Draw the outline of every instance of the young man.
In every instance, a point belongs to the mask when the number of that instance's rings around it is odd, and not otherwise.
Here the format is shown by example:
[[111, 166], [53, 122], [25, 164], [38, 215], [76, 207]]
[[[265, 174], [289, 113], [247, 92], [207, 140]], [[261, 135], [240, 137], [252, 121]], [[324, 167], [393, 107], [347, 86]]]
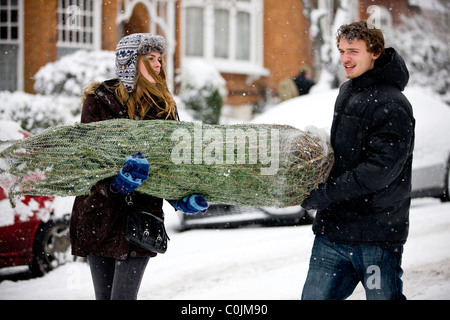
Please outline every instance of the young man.
[[401, 259], [403, 246], [407, 239], [409, 218], [412, 156], [414, 143], [414, 119], [411, 105], [402, 93], [409, 79], [409, 74], [403, 60], [393, 48], [384, 48], [384, 38], [381, 30], [369, 28], [365, 22], [357, 22], [339, 27], [336, 39], [342, 64], [349, 80], [342, 85], [336, 101], [334, 117], [331, 129], [331, 141], [335, 155], [335, 162], [328, 180], [311, 193], [302, 206], [306, 209], [318, 209], [313, 225], [313, 230], [316, 235], [312, 251], [309, 270], [302, 294], [302, 299], [346, 299], [360, 281], [365, 289], [367, 299], [403, 299]]

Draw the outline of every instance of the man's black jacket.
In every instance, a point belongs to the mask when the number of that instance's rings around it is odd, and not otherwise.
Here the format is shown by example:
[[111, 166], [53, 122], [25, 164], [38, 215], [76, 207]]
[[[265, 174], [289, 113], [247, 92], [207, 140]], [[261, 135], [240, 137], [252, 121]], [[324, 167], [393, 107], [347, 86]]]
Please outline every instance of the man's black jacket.
[[388, 48], [385, 55], [377, 59], [374, 69], [370, 70], [359, 77], [346, 82], [342, 85], [336, 101], [334, 117], [331, 130], [331, 141], [335, 154], [335, 163], [326, 185], [328, 196], [333, 202], [327, 209], [318, 212], [313, 223], [314, 234], [326, 234], [332, 241], [348, 243], [399, 244], [406, 242], [408, 231], [411, 182], [411, 171], [415, 121], [410, 103], [402, 93], [409, 79], [409, 73], [403, 60], [394, 49]]

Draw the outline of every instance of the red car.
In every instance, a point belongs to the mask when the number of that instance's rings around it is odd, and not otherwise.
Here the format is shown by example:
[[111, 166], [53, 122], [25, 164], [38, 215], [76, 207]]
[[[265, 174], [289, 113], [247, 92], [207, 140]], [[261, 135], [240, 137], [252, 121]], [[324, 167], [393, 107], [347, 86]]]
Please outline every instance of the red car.
[[[18, 199], [15, 209], [11, 207], [6, 191], [0, 185], [0, 268], [13, 266], [28, 265], [33, 274], [39, 276], [53, 269], [66, 261], [70, 255], [69, 224], [69, 215], [55, 214], [56, 197], [40, 196], [23, 196]], [[20, 139], [31, 135], [14, 122], [1, 120], [0, 125], [0, 140]]]

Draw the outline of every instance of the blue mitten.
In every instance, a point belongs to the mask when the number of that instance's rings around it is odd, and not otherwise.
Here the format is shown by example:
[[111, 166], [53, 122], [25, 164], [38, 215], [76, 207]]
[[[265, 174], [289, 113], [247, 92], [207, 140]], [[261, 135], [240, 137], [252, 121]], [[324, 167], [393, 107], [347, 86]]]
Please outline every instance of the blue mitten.
[[148, 178], [149, 164], [146, 158], [139, 152], [138, 152], [126, 158], [126, 162], [124, 166], [113, 181], [111, 185], [113, 191], [119, 192], [125, 194], [127, 194], [133, 191], [138, 187]]
[[197, 194], [193, 194], [189, 196], [187, 196], [179, 200], [168, 200], [169, 203], [176, 209], [187, 214], [193, 214], [206, 212], [207, 208], [208, 208], [208, 204], [206, 200], [203, 196]]

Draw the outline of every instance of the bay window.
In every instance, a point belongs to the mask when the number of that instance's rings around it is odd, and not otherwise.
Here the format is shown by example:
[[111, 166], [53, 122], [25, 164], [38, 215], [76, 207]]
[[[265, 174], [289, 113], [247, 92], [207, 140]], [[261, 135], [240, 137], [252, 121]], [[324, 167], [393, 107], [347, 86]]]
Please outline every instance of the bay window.
[[263, 66], [263, 0], [182, 0], [182, 50], [183, 60], [187, 62], [191, 59], [201, 58], [216, 66], [220, 72], [227, 73], [247, 74], [254, 76], [266, 75], [267, 71]]

